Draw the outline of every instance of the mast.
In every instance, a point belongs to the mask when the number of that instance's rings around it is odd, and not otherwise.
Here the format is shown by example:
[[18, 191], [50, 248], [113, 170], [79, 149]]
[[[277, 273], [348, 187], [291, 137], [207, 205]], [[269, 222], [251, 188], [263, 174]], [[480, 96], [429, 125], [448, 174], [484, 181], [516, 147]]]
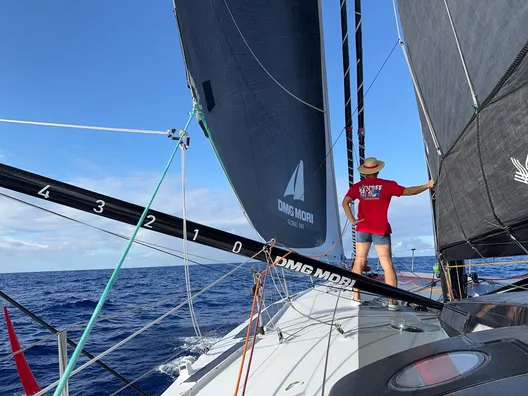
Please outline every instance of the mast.
[[[349, 188], [354, 184], [354, 150], [353, 141], [352, 118], [351, 96], [350, 75], [350, 61], [348, 39], [347, 8], [345, 0], [340, 0], [341, 14], [342, 48], [343, 69], [344, 99], [345, 120], [346, 142], [347, 152], [348, 174]], [[351, 225], [353, 247], [352, 254], [352, 260], [355, 260], [355, 245], [356, 239], [355, 226]], [[352, 202], [352, 211], [354, 211], [354, 202]]]
[[[358, 134], [359, 156], [359, 162], [361, 166], [364, 162], [365, 158], [365, 149], [364, 110], [363, 77], [363, 63], [362, 40], [362, 27], [361, 0], [355, 0], [355, 35], [356, 57], [357, 100], [358, 102]], [[363, 180], [365, 176], [361, 175], [359, 179]]]

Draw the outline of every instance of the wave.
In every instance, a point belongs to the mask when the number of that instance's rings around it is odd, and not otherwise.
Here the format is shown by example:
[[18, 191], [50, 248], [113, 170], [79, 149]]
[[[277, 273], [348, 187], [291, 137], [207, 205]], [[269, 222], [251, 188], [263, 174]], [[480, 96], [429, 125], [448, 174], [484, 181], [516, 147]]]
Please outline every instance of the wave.
[[197, 358], [189, 355], [187, 356], [182, 356], [175, 359], [170, 362], [160, 365], [157, 369], [157, 371], [164, 374], [168, 376], [174, 381], [179, 375], [179, 369], [180, 365], [187, 362], [192, 364]]
[[[94, 309], [97, 305], [98, 301], [90, 299], [84, 298], [79, 300], [63, 302], [52, 306], [51, 305], [50, 309], [62, 309], [67, 308], [65, 309], [72, 308], [76, 309], [79, 308], [89, 308]], [[112, 306], [111, 300], [107, 300], [105, 303], [105, 307]]]
[[[186, 337], [179, 337], [183, 342], [182, 346], [175, 349], [183, 349], [196, 354], [202, 354], [202, 345], [204, 345], [208, 348], [212, 347], [212, 346], [222, 338], [213, 336], [205, 337], [200, 338], [196, 336], [190, 336]], [[203, 344], [201, 343], [203, 339]]]

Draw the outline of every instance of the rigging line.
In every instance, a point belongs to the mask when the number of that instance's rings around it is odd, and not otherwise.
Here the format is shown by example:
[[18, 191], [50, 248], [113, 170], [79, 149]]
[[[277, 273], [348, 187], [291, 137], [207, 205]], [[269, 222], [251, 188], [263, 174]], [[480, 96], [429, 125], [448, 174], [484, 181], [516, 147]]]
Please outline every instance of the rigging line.
[[[1, 297], [10, 303], [34, 321], [44, 327], [53, 334], [57, 335], [59, 331], [36, 315], [31, 311], [27, 308], [0, 290], [0, 297]], [[97, 364], [121, 381], [126, 384], [130, 383], [130, 381], [103, 362], [103, 361], [98, 360], [94, 362]], [[131, 385], [134, 390], [144, 396], [148, 396], [149, 395], [136, 385]], [[94, 355], [93, 355], [83, 348], [82, 353], [90, 359], [94, 358]], [[71, 346], [75, 348], [77, 344], [69, 338], [67, 338], [67, 343]]]
[[53, 396], [59, 396], [63, 390], [78, 359], [81, 351], [85, 344], [97, 317], [101, 311], [106, 300], [116, 280], [120, 269], [126, 258], [135, 238], [141, 227], [162, 183], [166, 176], [179, 147], [184, 137], [185, 132], [189, 126], [196, 111], [196, 109], [189, 113], [189, 117], [185, 127], [180, 133], [178, 141], [154, 190], [149, 201], [145, 207], [141, 216], [122, 254], [95, 308], [89, 323], [82, 335], [78, 345], [75, 349], [66, 367]]
[[497, 294], [502, 294], [510, 292], [516, 290], [514, 289], [519, 289], [522, 291], [528, 291], [528, 287], [524, 286], [516, 285], [512, 285], [505, 283], [500, 283], [504, 286], [502, 287], [512, 286], [507, 290], [505, 290], [497, 292]]
[[[158, 364], [157, 364], [147, 371], [140, 376], [131, 381], [131, 384], [133, 384], [140, 380], [160, 367], [174, 360], [181, 355], [186, 352], [191, 352], [192, 348], [191, 346], [190, 346], [167, 359]], [[130, 385], [127, 384], [122, 387], [110, 395], [110, 396], [114, 396], [121, 392], [130, 386]], [[213, 332], [214, 333], [220, 329], [222, 327], [226, 325], [221, 325], [214, 329]]]
[[[398, 44], [397, 40], [390, 52], [379, 69], [377, 73], [367, 89], [364, 94], [362, 98], [366, 98], [367, 95], [375, 82], [387, 63], [394, 51]], [[330, 148], [324, 159], [314, 173], [314, 177], [319, 170], [326, 161], [328, 157], [346, 129], [346, 127], [341, 130], [339, 134]], [[359, 107], [357, 106], [352, 113], [352, 118], [358, 110]]]
[[[70, 377], [85, 369], [85, 368], [98, 361], [113, 351], [147, 330], [151, 327], [159, 323], [164, 319], [182, 307], [187, 304], [187, 299], [181, 303], [156, 319], [141, 328], [129, 336], [105, 351], [91, 359], [76, 369], [72, 371]], [[265, 247], [245, 261], [241, 263], [223, 276], [214, 281], [200, 291], [194, 294], [191, 298], [195, 299], [199, 296], [225, 279], [240, 268], [259, 255], [264, 251]], [[57, 386], [61, 380], [58, 380], [32, 396], [40, 396]]]
[[448, 0], [444, 0], [444, 3], [446, 10], [448, 18], [454, 37], [456, 45], [464, 71], [465, 76], [470, 90], [473, 102], [474, 108], [477, 109], [479, 104], [478, 105], [477, 95], [473, 84], [471, 79], [467, 65], [460, 43], [458, 36], [447, 1]]
[[[458, 288], [459, 293], [458, 298], [460, 300], [464, 298], [462, 287], [462, 284], [460, 278], [460, 271], [455, 271], [456, 275]], [[466, 290], [467, 292], [467, 287]]]
[[446, 285], [447, 291], [452, 302], [456, 299], [455, 298], [452, 285], [452, 280], [447, 268], [445, 268], [445, 262], [441, 261], [440, 266], [444, 274], [444, 277]]
[[[234, 392], [234, 396], [237, 396], [244, 367], [245, 360], [246, 356], [247, 348], [249, 344], [249, 340], [252, 322], [253, 320], [255, 305], [257, 301], [257, 298], [260, 286], [260, 282], [262, 274], [259, 274], [256, 281], [253, 296], [248, 323], [244, 345], [241, 357], [241, 361], [238, 374], [235, 388]], [[268, 254], [265, 255], [269, 258]]]
[[[277, 80], [273, 76], [265, 67], [253, 51], [243, 34], [236, 21], [226, 0], [223, 1], [232, 21], [242, 40], [249, 51], [255, 60], [266, 74], [284, 91], [295, 99], [307, 106], [322, 113], [327, 113], [323, 110], [305, 101], [294, 94], [285, 87]], [[325, 56], [322, 53], [321, 56]]]
[[[187, 225], [186, 214], [186, 200], [185, 177], [185, 154], [189, 145], [188, 146], [189, 139], [187, 134], [180, 142], [181, 150], [181, 163], [182, 195], [182, 209], [183, 239], [184, 263], [185, 279], [187, 296], [189, 299], [189, 310], [194, 330], [202, 345], [203, 350], [205, 350], [205, 346], [202, 334], [199, 327], [192, 300], [189, 298], [192, 296], [191, 289], [190, 271], [189, 267], [188, 250]], [[187, 140], [186, 142], [182, 140]]]
[[508, 290], [506, 290], [498, 291], [497, 294], [501, 294], [512, 291], [513, 289], [528, 290], [528, 288], [527, 286], [511, 284], [512, 283], [500, 282], [487, 282], [491, 284], [496, 284], [503, 287], [508, 287]]
[[[417, 79], [414, 74], [414, 65], [411, 56], [410, 51], [407, 50], [407, 47], [401, 36], [401, 32], [399, 26], [398, 11], [397, 6], [395, 0], [392, 0], [394, 15], [395, 22], [397, 30], [398, 38], [398, 42], [402, 50], [412, 81], [415, 92], [425, 117], [428, 128], [434, 145], [438, 155], [443, 158], [443, 154], [438, 140], [437, 135], [429, 116], [429, 112], [422, 96], [422, 93], [420, 85]], [[422, 131], [422, 136], [424, 136]]]
[[[319, 292], [322, 293], [328, 293], [328, 291], [326, 290], [320, 290], [317, 288], [322, 288], [324, 287], [328, 289], [332, 289], [337, 291], [341, 290], [342, 291], [350, 291], [350, 289], [348, 289], [341, 287], [336, 286], [329, 284], [327, 285], [319, 283], [320, 284], [315, 284], [313, 288]], [[380, 294], [373, 293], [371, 292], [361, 291], [362, 294], [371, 296], [375, 297], [379, 297], [382, 298]], [[342, 297], [340, 298], [344, 298], [346, 297]], [[351, 297], [350, 300], [352, 300]]]
[[[398, 39], [394, 45], [377, 72], [374, 78], [367, 88], [363, 97], [365, 99], [372, 87], [383, 70], [388, 61], [392, 55], [399, 42]], [[344, 127], [336, 138], [328, 151], [316, 170], [312, 176], [312, 178], [318, 173], [321, 168], [326, 162], [330, 154], [332, 153], [335, 146], [340, 139], [347, 127]], [[196, 111], [200, 117], [204, 124], [206, 130], [210, 136], [212, 136], [206, 122], [205, 117], [198, 107]], [[359, 108], [357, 106], [352, 113], [352, 118]], [[309, 184], [311, 180], [308, 180], [308, 184]], [[302, 197], [305, 196], [303, 192]], [[284, 224], [281, 229], [285, 227]]]
[[[506, 245], [516, 243], [513, 241], [507, 241], [505, 242], [496, 242], [482, 243], [474, 242], [473, 244], [476, 246], [489, 246], [496, 245], [494, 246], [501, 245]], [[518, 242], [525, 244], [528, 244], [528, 240], [523, 240], [521, 241]]]
[[[294, 306], [292, 301], [287, 300], [286, 303], [293, 309], [302, 316], [303, 316], [320, 324], [327, 325], [332, 327], [334, 326], [339, 327], [339, 323], [335, 325], [333, 324], [333, 320], [329, 321], [323, 321], [319, 319], [313, 317], [300, 311]], [[339, 295], [343, 290], [345, 289], [339, 289]]]
[[[131, 381], [131, 384], [133, 384], [145, 377], [157, 369], [161, 366], [167, 364], [183, 354], [183, 353], [188, 352], [191, 350], [189, 349], [184, 349], [186, 350], [181, 351], [167, 359], [156, 365], [138, 377]], [[110, 396], [114, 396], [120, 393], [129, 387], [130, 385], [129, 386], [128, 384], [123, 386], [111, 394]]]
[[487, 277], [483, 278], [479, 278], [479, 280], [488, 281], [499, 281], [516, 279], [520, 279], [528, 277], [528, 273], [525, 273], [525, 274], [514, 276], [509, 277], [493, 278], [489, 278]]
[[[513, 261], [497, 261], [499, 262], [490, 261], [483, 263], [471, 263], [471, 266], [487, 266], [500, 265], [519, 264], [523, 264], [528, 263], [528, 260], [515, 260]], [[459, 264], [461, 265], [447, 265], [446, 268], [457, 268], [464, 267], [467, 265], [463, 264]]]
[[[176, 293], [170, 296], [143, 304], [139, 305], [124, 311], [122, 311], [112, 315], [108, 315], [100, 317], [96, 320], [96, 323], [107, 320], [115, 318], [149, 307], [158, 305], [171, 300], [179, 296], [184, 293], [183, 290], [182, 292]], [[74, 330], [78, 328], [85, 327], [89, 322], [79, 322], [71, 325], [60, 331], [69, 331]]]
[[[528, 54], [528, 43], [527, 41], [517, 56], [509, 66], [504, 74], [499, 81], [485, 99], [481, 103], [479, 108], [481, 112], [493, 102], [495, 102], [495, 97], [501, 90], [527, 54]], [[458, 142], [464, 137], [466, 132], [474, 121], [476, 115], [474, 114], [463, 129], [461, 133], [451, 145], [451, 148], [445, 153], [444, 160], [454, 150]]]
[[[172, 361], [186, 352], [190, 352], [192, 348], [190, 347], [181, 351], [167, 359], [158, 364], [154, 366], [146, 372], [132, 381], [131, 380], [131, 384], [133, 384], [140, 380], [160, 367]], [[110, 395], [110, 396], [114, 396], [121, 392], [130, 386], [131, 385], [125, 385]], [[215, 331], [225, 325], [221, 325], [214, 330]]]
[[[116, 318], [151, 306], [155, 306], [168, 301], [172, 299], [180, 296], [184, 292], [179, 292], [167, 297], [157, 300], [136, 306], [132, 308], [112, 315], [102, 316], [97, 319], [96, 323], [106, 320]], [[29, 349], [39, 345], [49, 340], [57, 337], [57, 333], [52, 333], [51, 335], [33, 343], [14, 352], [12, 352], [1, 357], [0, 358], [0, 362], [8, 359], [20, 353], [24, 352]], [[60, 330], [59, 332], [67, 332], [86, 326], [89, 322], [78, 322]], [[131, 385], [128, 383], [127, 387]]]
[[[275, 288], [277, 292], [281, 299], [283, 299], [285, 298], [282, 294], [277, 285], [275, 280], [275, 276], [273, 275], [273, 271], [270, 271], [270, 275]], [[283, 286], [282, 282], [278, 282], [281, 283], [283, 289], [286, 294], [286, 291], [284, 289], [284, 284]]]
[[[156, 300], [136, 306], [130, 309], [111, 315], [102, 316], [97, 319], [96, 323], [107, 320], [115, 318], [149, 307], [159, 305], [163, 303], [171, 300], [178, 297], [185, 292], [182, 291], [181, 292], [175, 293], [169, 296]], [[69, 331], [74, 330], [78, 328], [86, 326], [89, 322], [81, 322], [74, 324], [67, 327], [60, 331]], [[200, 291], [200, 289], [195, 289], [194, 292]]]
[[410, 270], [409, 269], [406, 265], [404, 265], [402, 261], [392, 253], [391, 253], [397, 264], [401, 265], [406, 271], [412, 274], [418, 278], [421, 278], [414, 271]]
[[322, 385], [321, 392], [321, 396], [324, 396], [324, 392], [326, 383], [327, 370], [328, 366], [329, 354], [331, 342], [334, 323], [335, 318], [340, 297], [341, 293], [341, 291], [339, 291], [336, 301], [331, 321], [330, 329], [328, 334], [328, 338], [327, 347], [325, 355], [325, 363], [324, 367]]
[[52, 334], [29, 345], [12, 352], [0, 357], [0, 362], [7, 360], [34, 347], [44, 343], [45, 342], [51, 339], [55, 339], [57, 336], [57, 334], [53, 333]]
[[[272, 266], [268, 264], [265, 270], [258, 276], [252, 303], [246, 334], [239, 371], [235, 388], [234, 392], [234, 396], [237, 396], [243, 371], [247, 348], [249, 344], [249, 340], [252, 320], [254, 315], [253, 314], [257, 298], [258, 292], [260, 285], [260, 281], [263, 275], [266, 275], [268, 271], [280, 261], [292, 253], [293, 252], [288, 252], [281, 257], [279, 257], [273, 262]], [[263, 249], [265, 253], [268, 261], [271, 257], [271, 253], [269, 251], [267, 244]]]
[[168, 131], [149, 130], [139, 129], [119, 128], [107, 127], [93, 126], [70, 124], [44, 122], [30, 121], [20, 120], [4, 119], [0, 119], [0, 122], [42, 126], [59, 127], [63, 128], [84, 129], [90, 130], [109, 131], [114, 132], [137, 133], [142, 134], [163, 135], [168, 136]]
[[[312, 176], [312, 179], [318, 173], [321, 168], [326, 162], [330, 154], [332, 153], [335, 146], [340, 139], [346, 129], [346, 125], [341, 131], [326, 154], [324, 158]], [[388, 55], [380, 68], [374, 78], [365, 92], [363, 99], [365, 99], [370, 90], [393, 53], [398, 44], [398, 40], [396, 42]], [[359, 107], [356, 107], [352, 113], [352, 117], [356, 113]], [[283, 228], [286, 226], [284, 225], [281, 227]], [[303, 197], [304, 193], [300, 196]], [[308, 180], [308, 184], [311, 182]], [[305, 190], [306, 192], [306, 187]]]
[[[255, 347], [257, 334], [259, 330], [259, 324], [262, 312], [262, 306], [264, 301], [265, 295], [265, 288], [266, 284], [267, 276], [270, 271], [266, 271], [264, 275], [264, 280], [262, 284], [262, 289], [256, 288], [256, 295], [260, 294], [259, 304], [257, 314], [253, 335], [251, 346], [250, 355], [248, 360], [248, 364], [244, 381], [242, 392], [242, 396], [245, 396], [247, 384], [249, 377], [250, 370]], [[272, 262], [270, 255], [268, 258], [268, 263]]]
[[435, 276], [435, 272], [433, 272], [431, 282], [430, 294], [429, 298], [432, 299], [432, 296], [433, 290], [436, 285], [435, 278], [434, 280]]

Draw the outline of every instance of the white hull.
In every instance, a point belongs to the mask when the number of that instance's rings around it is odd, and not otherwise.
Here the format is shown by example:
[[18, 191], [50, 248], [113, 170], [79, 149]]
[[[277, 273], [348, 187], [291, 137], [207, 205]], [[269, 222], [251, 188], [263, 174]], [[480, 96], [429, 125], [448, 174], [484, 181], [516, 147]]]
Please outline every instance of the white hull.
[[[257, 337], [245, 394], [253, 396], [290, 395], [321, 396], [323, 384], [327, 395], [334, 383], [345, 375], [373, 362], [404, 350], [427, 343], [446, 338], [447, 334], [439, 326], [436, 312], [417, 312], [405, 306], [398, 312], [389, 311], [378, 299], [363, 294], [362, 300], [372, 300], [360, 306], [351, 300], [351, 290], [340, 292], [329, 285], [321, 285], [293, 297], [291, 305], [287, 304], [266, 327], [266, 334]], [[173, 385], [164, 392], [162, 396], [185, 395], [234, 395], [239, 371], [247, 326], [245, 322], [228, 334], [207, 353], [201, 356], [192, 366], [190, 373], [184, 369]], [[426, 332], [412, 332], [400, 331], [390, 326], [391, 320], [404, 311], [418, 316], [427, 327]], [[246, 353], [245, 365], [238, 394], [241, 395], [251, 348], [251, 344]], [[332, 321], [340, 325], [345, 334], [340, 334], [335, 327], [329, 325]], [[408, 289], [416, 286], [403, 280], [400, 287]], [[280, 342], [277, 328], [281, 331], [284, 339]], [[430, 287], [422, 292], [429, 298]], [[439, 297], [437, 289], [433, 297]], [[431, 279], [429, 274], [424, 279]], [[329, 334], [332, 329], [329, 343]]]

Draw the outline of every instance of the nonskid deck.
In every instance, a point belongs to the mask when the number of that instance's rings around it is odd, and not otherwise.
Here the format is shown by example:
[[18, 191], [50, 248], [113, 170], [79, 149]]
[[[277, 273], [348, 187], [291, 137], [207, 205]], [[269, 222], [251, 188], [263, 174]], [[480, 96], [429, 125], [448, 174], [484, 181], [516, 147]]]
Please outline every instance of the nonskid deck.
[[[383, 304], [383, 300], [363, 294], [362, 299], [368, 302], [360, 306], [351, 300], [351, 290], [341, 291], [330, 285], [316, 286], [298, 295], [278, 313], [273, 323], [268, 324], [266, 334], [257, 337], [245, 394], [259, 396], [282, 395], [320, 395], [324, 385], [326, 394], [335, 382], [348, 373], [373, 362], [403, 350], [448, 337], [439, 325], [436, 312], [417, 312], [405, 306], [400, 312], [389, 311]], [[247, 323], [243, 323], [218, 342], [206, 355], [202, 355], [192, 366], [192, 374], [183, 369], [181, 375], [163, 395], [233, 395], [237, 381]], [[390, 326], [391, 320], [401, 313], [409, 313], [420, 319], [426, 331], [421, 333], [400, 331]], [[419, 274], [417, 278], [411, 274], [402, 274], [400, 287], [408, 289], [423, 285], [427, 279], [432, 279], [430, 274]], [[338, 323], [343, 334], [329, 324]], [[429, 296], [431, 288], [422, 291]], [[249, 356], [249, 347], [246, 357], [246, 369]], [[241, 383], [243, 384], [246, 371], [244, 369]], [[438, 286], [433, 289], [438, 293]]]

